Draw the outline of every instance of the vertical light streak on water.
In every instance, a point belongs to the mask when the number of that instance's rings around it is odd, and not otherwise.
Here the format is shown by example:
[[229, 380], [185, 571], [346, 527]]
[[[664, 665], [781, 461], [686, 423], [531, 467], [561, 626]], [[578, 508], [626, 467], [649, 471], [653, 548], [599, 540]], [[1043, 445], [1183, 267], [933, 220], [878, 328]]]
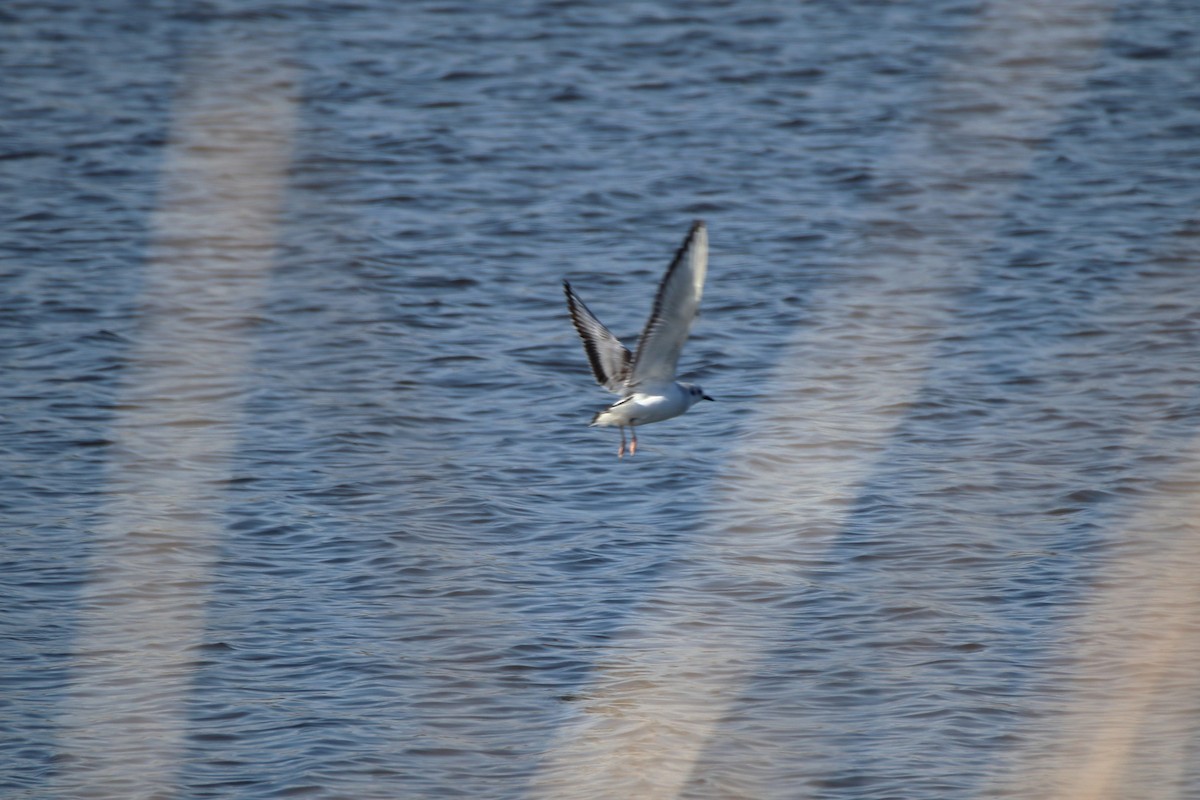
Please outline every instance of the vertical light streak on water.
[[114, 455], [106, 479], [108, 500], [91, 548], [89, 575], [81, 595], [71, 683], [62, 725], [59, 791], [70, 795], [80, 787], [112, 797], [169, 796], [174, 789], [185, 742], [190, 681], [204, 631], [205, 609], [220, 530], [215, 516], [229, 472], [252, 349], [252, 326], [274, 256], [295, 116], [291, 74], [275, 54], [263, 50], [222, 46], [189, 63], [175, 105], [139, 306], [142, 326], [131, 349], [111, 435]]
[[[1128, 529], [1132, 536], [1141, 531], [1174, 531], [1175, 540], [1158, 542], [1156, 550], [1139, 559], [1146, 572], [1129, 571], [1120, 586], [1098, 592], [1100, 598], [1075, 638], [1087, 644], [1076, 655], [1082, 677], [1094, 677], [1093, 671], [1111, 675], [1115, 660], [1117, 680], [1102, 680], [1103, 692], [1076, 691], [1062, 720], [1059, 742], [1067, 744], [1064, 754], [1047, 764], [1034, 753], [1023, 753], [1018, 766], [1025, 797], [1079, 800], [1118, 800], [1132, 796], [1167, 799], [1186, 796], [1183, 775], [1189, 764], [1192, 739], [1185, 731], [1172, 731], [1163, 724], [1170, 715], [1179, 718], [1178, 701], [1190, 702], [1200, 688], [1195, 665], [1186, 659], [1179, 647], [1188, 635], [1194, 636], [1200, 605], [1195, 570], [1200, 543], [1200, 493], [1194, 481], [1200, 458], [1193, 458], [1178, 479], [1188, 489], [1164, 494], [1157, 506], [1134, 519]], [[1162, 768], [1153, 775], [1138, 775], [1138, 747], [1154, 749], [1152, 761]], [[1131, 630], [1130, 619], [1142, 616], [1137, 609], [1156, 609], [1154, 624]], [[1168, 676], [1171, 689], [1168, 696], [1160, 686]]]
[[1020, 797], [1038, 800], [1120, 800], [1131, 797], [1166, 800], [1191, 796], [1196, 786], [1185, 784], [1187, 770], [1195, 768], [1194, 734], [1180, 725], [1191, 725], [1200, 707], [1200, 675], [1191, 659], [1200, 616], [1200, 584], [1196, 571], [1200, 552], [1200, 439], [1192, 438], [1189, 454], [1147, 494], [1145, 506], [1125, 519], [1116, 540], [1120, 546], [1092, 592], [1085, 615], [1066, 638], [1079, 646], [1062, 656], [1071, 662], [1065, 673], [1070, 677], [1056, 706], [1066, 709], [1050, 728], [1051, 735], [1012, 754], [1009, 770]]
[[[933, 347], [956, 309], [953, 293], [974, 277], [969, 257], [994, 236], [1006, 203], [1037, 152], [1031, 143], [1045, 136], [1079, 93], [1110, 21], [1111, 2], [1031, 2], [993, 3], [957, 51], [931, 95], [929, 121], [899, 143], [888, 161], [895, 174], [879, 176], [880, 186], [895, 178], [924, 181], [927, 190], [888, 200], [887, 219], [899, 219], [928, 234], [898, 253], [867, 249], [852, 283], [823, 288], [811, 301], [815, 323], [798, 336], [758, 401], [759, 407], [717, 484], [715, 505], [680, 570], [665, 590], [647, 599], [580, 695], [579, 710], [547, 757], [530, 793], [543, 798], [566, 796], [572, 787], [587, 785], [592, 796], [663, 798], [678, 797], [752, 670], [784, 622], [745, 615], [756, 603], [737, 601], [761, 591], [775, 597], [804, 584], [806, 568], [841, 531], [849, 509], [926, 377]], [[797, 787], [759, 784], [750, 768], [727, 789], [732, 796], [796, 796]], [[879, 207], [863, 208], [866, 225]]]

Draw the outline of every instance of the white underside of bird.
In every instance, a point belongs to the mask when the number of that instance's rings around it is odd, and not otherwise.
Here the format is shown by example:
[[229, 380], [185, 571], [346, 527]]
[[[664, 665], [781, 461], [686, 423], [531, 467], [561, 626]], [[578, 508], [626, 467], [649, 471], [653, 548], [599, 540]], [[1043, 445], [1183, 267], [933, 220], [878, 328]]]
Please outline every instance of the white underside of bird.
[[707, 231], [703, 222], [697, 221], [693, 225], [659, 285], [653, 309], [640, 338], [636, 355], [631, 353], [591, 312], [564, 280], [564, 289], [573, 323], [583, 342], [594, 376], [599, 384], [622, 396], [619, 400], [594, 416], [591, 426], [615, 426], [621, 430], [620, 458], [626, 452], [625, 429], [629, 428], [632, 439], [628, 452], [634, 454], [637, 448], [636, 427], [673, 418], [684, 413], [700, 400], [711, 400], [698, 385], [674, 381], [679, 356], [699, 306], [707, 267]]
[[632, 426], [648, 424], [666, 420], [685, 413], [699, 398], [685, 389], [681, 384], [673, 382], [662, 386], [647, 386], [626, 396], [595, 415], [591, 424], [605, 426]]

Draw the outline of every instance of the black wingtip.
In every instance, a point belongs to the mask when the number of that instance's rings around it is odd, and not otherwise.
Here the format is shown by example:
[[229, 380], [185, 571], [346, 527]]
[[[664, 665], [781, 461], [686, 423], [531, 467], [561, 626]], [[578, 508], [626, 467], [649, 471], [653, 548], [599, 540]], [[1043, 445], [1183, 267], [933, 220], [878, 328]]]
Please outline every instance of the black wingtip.
[[[568, 281], [564, 278], [563, 283], [563, 289], [569, 314], [576, 329], [579, 330], [578, 320], [576, 318], [577, 310], [576, 308], [577, 300]], [[580, 331], [581, 338], [583, 336], [582, 331]]]
[[[576, 319], [577, 307], [581, 302], [575, 294], [571, 285], [567, 279], [563, 279], [563, 289], [569, 313], [578, 331], [578, 323]], [[579, 335], [583, 336], [582, 330]]]

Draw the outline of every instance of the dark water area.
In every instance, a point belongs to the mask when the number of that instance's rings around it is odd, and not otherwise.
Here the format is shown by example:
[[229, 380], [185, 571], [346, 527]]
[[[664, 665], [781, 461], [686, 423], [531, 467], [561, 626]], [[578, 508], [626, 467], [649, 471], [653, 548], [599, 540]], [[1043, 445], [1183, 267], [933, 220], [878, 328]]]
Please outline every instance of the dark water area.
[[[15, 2], [0, 11], [0, 796], [16, 798], [1133, 798], [1200, 799], [1200, 82], [1200, 13], [1187, 2], [551, 2]], [[637, 457], [616, 459], [617, 434], [585, 425], [610, 398], [593, 383], [561, 297], [565, 276], [619, 337], [633, 341], [669, 257], [694, 218], [707, 220], [712, 248], [704, 304], [680, 366], [719, 401], [642, 430]]]

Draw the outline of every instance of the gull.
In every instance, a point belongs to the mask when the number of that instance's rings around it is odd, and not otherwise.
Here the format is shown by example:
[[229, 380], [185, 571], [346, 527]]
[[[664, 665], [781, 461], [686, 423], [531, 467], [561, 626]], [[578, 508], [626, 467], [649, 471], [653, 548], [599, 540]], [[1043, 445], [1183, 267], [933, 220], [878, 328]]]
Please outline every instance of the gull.
[[606, 328], [575, 293], [567, 279], [563, 284], [571, 319], [581, 339], [597, 383], [622, 398], [593, 416], [590, 426], [616, 426], [622, 431], [618, 459], [626, 453], [625, 427], [629, 427], [632, 439], [627, 452], [634, 456], [637, 448], [636, 427], [680, 416], [699, 400], [713, 400], [697, 385], [675, 381], [678, 360], [700, 302], [707, 268], [708, 242], [704, 221], [695, 221], [659, 284], [652, 310], [633, 354]]

